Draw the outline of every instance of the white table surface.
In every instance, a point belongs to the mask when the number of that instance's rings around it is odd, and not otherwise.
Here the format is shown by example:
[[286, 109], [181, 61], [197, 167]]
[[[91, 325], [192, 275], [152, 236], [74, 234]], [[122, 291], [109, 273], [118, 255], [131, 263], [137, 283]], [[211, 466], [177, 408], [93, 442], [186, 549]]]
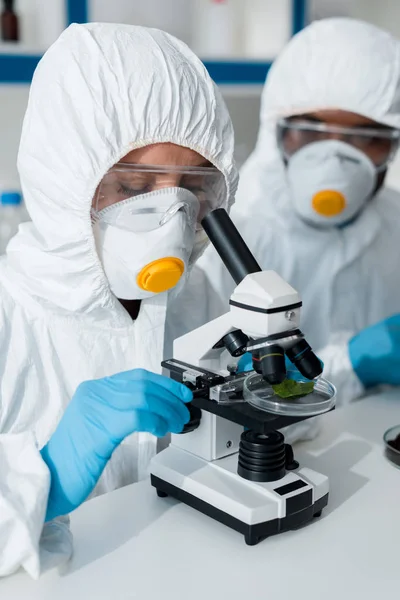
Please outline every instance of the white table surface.
[[257, 600], [272, 599], [321, 600], [380, 599], [400, 597], [400, 472], [383, 457], [382, 436], [386, 429], [400, 422], [400, 392], [394, 392], [364, 399], [348, 408], [338, 410], [323, 417], [323, 432], [315, 441], [297, 447], [296, 456], [303, 464], [328, 475], [331, 483], [330, 501], [321, 518], [302, 529], [272, 537], [253, 547], [247, 547], [241, 535], [190, 508], [171, 499], [159, 499], [147, 482], [130, 486], [86, 503], [72, 516], [72, 528], [75, 539], [75, 555], [63, 572], [52, 571], [35, 582], [22, 572], [0, 581], [0, 599], [59, 600], [71, 599], [110, 600], [156, 599], [187, 600]]

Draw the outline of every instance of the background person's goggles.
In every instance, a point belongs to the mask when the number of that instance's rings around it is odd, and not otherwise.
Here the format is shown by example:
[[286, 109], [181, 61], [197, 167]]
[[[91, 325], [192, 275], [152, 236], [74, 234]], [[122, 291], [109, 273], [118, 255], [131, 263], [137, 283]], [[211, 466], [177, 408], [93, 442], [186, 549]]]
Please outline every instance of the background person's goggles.
[[378, 170], [383, 170], [393, 158], [399, 146], [400, 131], [396, 129], [386, 128], [360, 127], [345, 127], [293, 118], [279, 119], [277, 126], [277, 139], [279, 148], [284, 158], [288, 160], [299, 150], [309, 144], [325, 140], [333, 139], [342, 141], [358, 149], [368, 156]]

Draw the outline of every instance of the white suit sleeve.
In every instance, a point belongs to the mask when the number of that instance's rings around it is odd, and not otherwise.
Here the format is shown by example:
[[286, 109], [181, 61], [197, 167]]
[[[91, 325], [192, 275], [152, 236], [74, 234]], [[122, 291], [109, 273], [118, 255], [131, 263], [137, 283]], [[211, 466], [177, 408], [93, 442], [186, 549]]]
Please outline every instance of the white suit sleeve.
[[365, 391], [363, 386], [354, 371], [350, 359], [348, 348], [348, 344], [353, 334], [345, 332], [334, 334], [329, 343], [324, 347], [316, 351], [317, 355], [324, 362], [324, 369], [323, 376], [334, 384], [336, 388], [340, 391], [337, 398], [337, 406], [341, 406], [346, 405], [363, 395]]
[[34, 578], [38, 578], [42, 572], [60, 563], [71, 555], [72, 545], [67, 520], [62, 519], [44, 525], [50, 481], [50, 475], [46, 465], [42, 460], [33, 435], [29, 433], [19, 434], [0, 434], [0, 576], [7, 576], [22, 567]]
[[[353, 334], [342, 332], [332, 336], [330, 343], [324, 347], [316, 351], [319, 358], [323, 361], [324, 365], [323, 377], [332, 382], [339, 391], [336, 401], [336, 406], [343, 406], [348, 404], [354, 400], [365, 394], [364, 388], [353, 370], [348, 351], [348, 343]], [[321, 428], [319, 416], [293, 425], [283, 430], [286, 442], [292, 444], [301, 441], [313, 440], [319, 433]]]

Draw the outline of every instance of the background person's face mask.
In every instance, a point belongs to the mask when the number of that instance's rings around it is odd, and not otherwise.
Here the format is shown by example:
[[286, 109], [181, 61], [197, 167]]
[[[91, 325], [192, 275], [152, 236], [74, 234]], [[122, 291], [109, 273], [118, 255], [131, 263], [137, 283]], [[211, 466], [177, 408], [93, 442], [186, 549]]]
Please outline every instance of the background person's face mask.
[[97, 250], [111, 289], [118, 299], [144, 299], [159, 293], [165, 292], [184, 282], [191, 254], [194, 247], [199, 203], [195, 195], [188, 191], [180, 188], [165, 188], [126, 200], [108, 207], [97, 213], [94, 228]]
[[336, 140], [325, 140], [306, 145], [295, 153], [288, 161], [287, 170], [287, 176], [294, 208], [298, 215], [305, 221], [320, 227], [338, 226], [347, 223], [360, 213], [375, 190], [377, 178], [377, 172], [373, 163], [363, 152], [344, 142]]

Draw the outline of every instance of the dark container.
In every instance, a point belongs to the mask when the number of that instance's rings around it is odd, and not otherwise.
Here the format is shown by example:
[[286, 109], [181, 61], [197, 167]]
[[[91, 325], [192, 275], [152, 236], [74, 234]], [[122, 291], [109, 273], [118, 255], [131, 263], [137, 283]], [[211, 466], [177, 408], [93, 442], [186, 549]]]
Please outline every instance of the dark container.
[[1, 28], [2, 40], [8, 42], [19, 42], [19, 22], [18, 17], [14, 10], [14, 0], [3, 0], [3, 10], [1, 16]]

